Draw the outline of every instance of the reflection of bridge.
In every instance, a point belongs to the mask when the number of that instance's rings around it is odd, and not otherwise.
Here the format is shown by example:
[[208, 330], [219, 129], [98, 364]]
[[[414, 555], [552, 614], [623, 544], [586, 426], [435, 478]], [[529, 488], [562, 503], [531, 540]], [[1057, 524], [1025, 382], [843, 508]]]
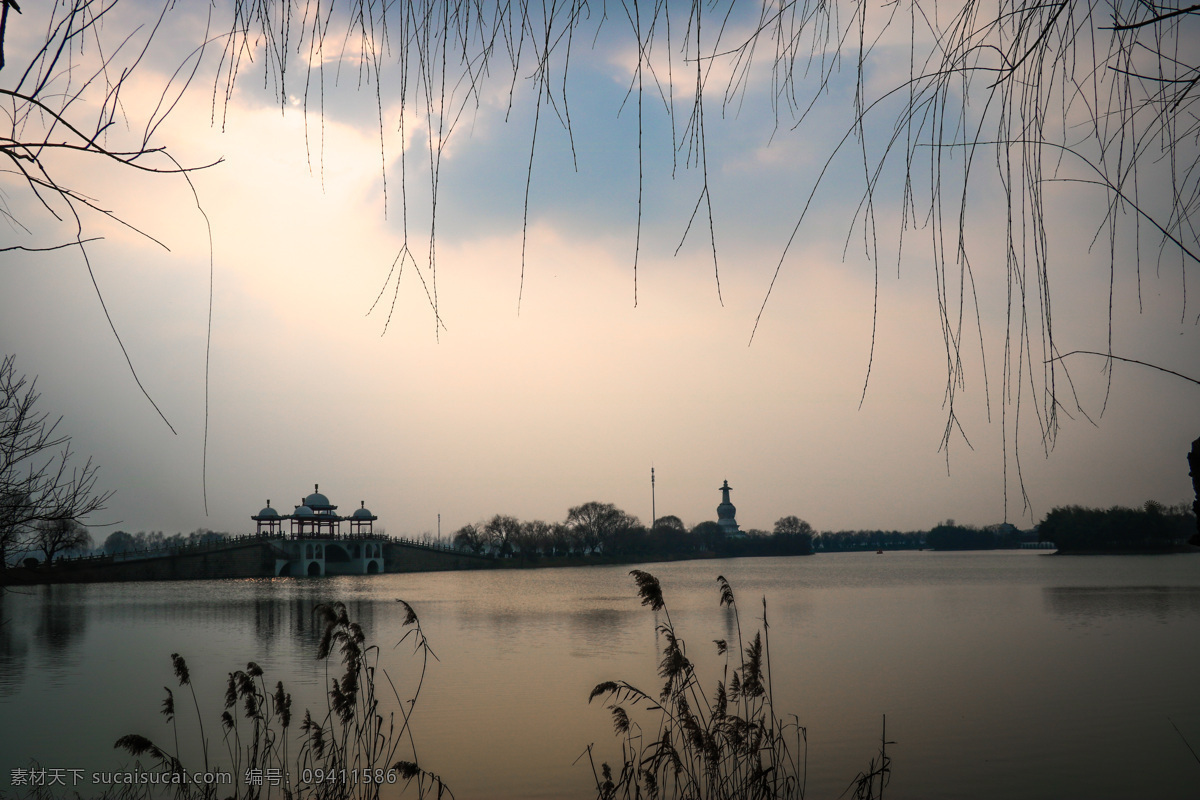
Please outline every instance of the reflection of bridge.
[[346, 537], [333, 535], [301, 538], [279, 538], [270, 540], [271, 547], [275, 554], [274, 576], [362, 575], [384, 573], [383, 538], [353, 535]]

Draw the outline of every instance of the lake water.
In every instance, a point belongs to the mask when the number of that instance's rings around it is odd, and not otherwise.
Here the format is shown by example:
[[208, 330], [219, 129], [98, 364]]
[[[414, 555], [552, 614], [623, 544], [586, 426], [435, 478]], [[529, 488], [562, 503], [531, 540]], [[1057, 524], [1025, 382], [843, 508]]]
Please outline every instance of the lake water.
[[[877, 751], [884, 713], [893, 771], [886, 795], [895, 798], [1079, 798], [1196, 797], [1200, 765], [1187, 746], [1200, 750], [1200, 555], [1052, 557], [1031, 550], [963, 553], [908, 552], [825, 554], [800, 558], [716, 560], [642, 565], [661, 579], [670, 615], [710, 690], [722, 666], [711, 640], [735, 637], [731, 615], [718, 605], [717, 574], [728, 577], [737, 596], [743, 629], [760, 623], [766, 598], [776, 705], [781, 713], [795, 714], [808, 731], [808, 798], [836, 798]], [[420, 764], [444, 777], [459, 800], [594, 797], [588, 766], [576, 760], [592, 742], [599, 759], [618, 755], [608, 712], [587, 695], [602, 680], [623, 679], [658, 693], [656, 615], [639, 603], [627, 566], [329, 578], [51, 586], [0, 595], [0, 794], [11, 790], [11, 774], [35, 760], [44, 768], [110, 770], [127, 762], [111, 743], [127, 732], [169, 743], [169, 728], [158, 711], [167, 685], [175, 689], [180, 719], [189, 717], [168, 657], [178, 651], [187, 659], [211, 739], [217, 739], [226, 676], [252, 660], [261, 665], [270, 686], [282, 679], [297, 703], [324, 709], [325, 667], [314, 659], [318, 632], [310, 620], [314, 604], [341, 599], [382, 651], [381, 664], [404, 692], [420, 669], [403, 637], [401, 598], [411, 603], [439, 660], [431, 664], [413, 721]], [[99, 790], [85, 782], [72, 788], [86, 796]]]

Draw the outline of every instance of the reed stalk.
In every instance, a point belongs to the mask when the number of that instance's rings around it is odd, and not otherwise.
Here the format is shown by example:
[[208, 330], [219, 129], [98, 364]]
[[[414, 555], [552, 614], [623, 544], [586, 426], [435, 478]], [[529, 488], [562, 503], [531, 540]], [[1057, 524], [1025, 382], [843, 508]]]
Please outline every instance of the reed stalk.
[[[763, 603], [762, 629], [745, 641], [731, 584], [719, 575], [720, 604], [733, 614], [738, 641], [732, 649], [724, 639], [713, 640], [718, 654], [726, 657], [723, 673], [711, 694], [705, 691], [669, 615], [659, 581], [647, 572], [632, 570], [642, 604], [663, 615], [657, 630], [664, 644], [658, 670], [664, 685], [656, 697], [624, 681], [606, 681], [593, 688], [588, 702], [601, 698], [613, 717], [614, 731], [621, 744], [621, 759], [615, 767], [604, 761], [597, 770], [591, 746], [584, 752], [591, 767], [598, 800], [803, 800], [806, 790], [807, 732], [794, 715], [785, 720], [777, 713], [773, 693], [766, 599]], [[879, 758], [850, 785], [859, 800], [879, 800], [891, 771], [884, 735]]]
[[[360, 625], [349, 618], [343, 602], [317, 606], [313, 615], [324, 627], [316, 656], [325, 662], [328, 686], [324, 711], [315, 715], [307, 708], [298, 727], [292, 727], [292, 699], [280, 680], [271, 692], [262, 669], [254, 662], [229, 674], [221, 719], [226, 758], [223, 764], [210, 765], [209, 741], [204, 735], [200, 705], [192, 693], [201, 733], [201, 753], [205, 769], [228, 769], [234, 784], [184, 783], [137, 790], [127, 800], [157, 800], [168, 795], [176, 800], [272, 800], [378, 800], [385, 791], [390, 798], [399, 789], [414, 790], [419, 798], [454, 798], [440, 776], [419, 767], [411, 727], [412, 715], [432, 653], [413, 608], [404, 602], [406, 634], [397, 645], [409, 641], [422, 659], [420, 675], [410, 697], [404, 700], [390, 676], [380, 665], [380, 647], [369, 643]], [[131, 734], [120, 738], [114, 745], [137, 759], [148, 758], [161, 772], [186, 773], [180, 756], [174, 695], [168, 688], [162, 711], [172, 723], [176, 750], [169, 752], [142, 735]], [[184, 657], [172, 653], [173, 668], [181, 685], [192, 686]], [[381, 675], [390, 691], [399, 715], [376, 695]]]

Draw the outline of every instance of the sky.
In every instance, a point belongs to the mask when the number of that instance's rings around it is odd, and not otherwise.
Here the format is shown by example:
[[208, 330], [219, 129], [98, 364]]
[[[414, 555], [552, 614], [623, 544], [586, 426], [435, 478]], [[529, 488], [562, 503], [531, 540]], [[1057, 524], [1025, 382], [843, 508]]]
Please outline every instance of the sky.
[[[544, 103], [523, 214], [537, 94], [530, 67], [490, 76], [443, 143], [438, 180], [436, 226], [437, 321], [431, 306], [429, 128], [410, 104], [402, 143], [397, 70], [385, 71], [377, 109], [373, 83], [359, 92], [353, 54], [328, 55], [325, 115], [305, 116], [295, 80], [282, 109], [263, 81], [261, 49], [214, 120], [214, 50], [151, 140], [186, 165], [215, 164], [182, 180], [67, 152], [53, 156], [55, 173], [133, 228], [87, 212], [83, 221], [92, 275], [77, 249], [0, 255], [0, 348], [37, 382], [42, 409], [58, 415], [77, 455], [100, 465], [99, 488], [116, 494], [90, 522], [97, 541], [113, 530], [247, 532], [266, 501], [287, 514], [315, 485], [346, 513], [364, 501], [391, 535], [445, 534], [498, 513], [555, 522], [586, 501], [610, 502], [649, 523], [655, 470], [655, 509], [692, 525], [715, 517], [721, 483], [728, 479], [741, 528], [769, 529], [782, 516], [797, 514], [818, 529], [926, 529], [940, 522], [1034, 524], [1055, 506], [1177, 503], [1191, 498], [1185, 454], [1200, 431], [1200, 386], [1142, 367], [1086, 356], [1066, 359], [1073, 395], [1059, 371], [1060, 427], [1049, 449], [1039, 430], [1040, 386], [1003, 384], [1009, 277], [1004, 256], [1004, 204], [996, 181], [985, 174], [972, 186], [966, 221], [980, 323], [968, 301], [956, 427], [945, 447], [947, 360], [928, 225], [921, 211], [898, 252], [903, 183], [893, 163], [882, 175], [875, 205], [880, 256], [868, 259], [861, 221], [862, 159], [838, 149], [853, 105], [853, 68], [836, 75], [804, 121], [775, 123], [769, 69], [752, 70], [744, 94], [723, 109], [719, 89], [706, 99], [706, 163], [719, 274], [714, 270], [705, 205], [680, 247], [704, 183], [686, 153], [686, 70], [659, 79], [678, 106], [674, 132], [657, 89], [643, 95], [641, 230], [636, 97], [625, 98], [637, 60], [627, 29], [612, 21], [574, 42], [568, 77], [571, 134]], [[1122, 214], [1111, 273], [1102, 194], [1077, 183], [1045, 184], [1054, 333], [1060, 353], [1108, 348], [1110, 288], [1112, 353], [1200, 377], [1200, 307], [1183, 295], [1198, 275]], [[182, 58], [204, 35], [196, 8], [169, 14], [124, 94], [112, 141], [136, 137]], [[5, 206], [17, 221], [2, 228], [3, 245], [46, 246], [72, 239], [71, 225], [54, 222], [11, 170], [0, 177]], [[28, 8], [10, 31], [1, 83], [9, 87], [46, 22]], [[156, 5], [125, 0], [106, 22], [105, 35], [118, 37], [158, 14]], [[865, 85], [876, 96], [888, 90], [900, 52], [885, 38]], [[97, 286], [140, 380], [174, 433], [138, 389], [97, 297]], [[403, 243], [405, 222], [418, 264], [388, 277]], [[871, 148], [885, 141], [895, 120], [881, 113], [866, 128]], [[1149, 206], [1167, 197], [1150, 168], [1139, 189]], [[721, 86], [730, 65], [715, 60], [709, 86]], [[795, 225], [826, 163], [811, 210]], [[751, 20], [733, 16], [730, 37]], [[945, 293], [957, 303], [956, 270]], [[1030, 352], [1041, 362], [1040, 330]]]

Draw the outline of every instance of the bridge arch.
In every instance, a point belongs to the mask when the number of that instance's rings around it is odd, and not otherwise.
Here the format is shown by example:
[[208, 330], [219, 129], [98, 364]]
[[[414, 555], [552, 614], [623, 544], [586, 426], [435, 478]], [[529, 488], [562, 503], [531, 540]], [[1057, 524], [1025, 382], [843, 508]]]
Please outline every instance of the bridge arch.
[[328, 562], [349, 562], [352, 557], [349, 549], [337, 543], [328, 543], [325, 547], [325, 560]]

